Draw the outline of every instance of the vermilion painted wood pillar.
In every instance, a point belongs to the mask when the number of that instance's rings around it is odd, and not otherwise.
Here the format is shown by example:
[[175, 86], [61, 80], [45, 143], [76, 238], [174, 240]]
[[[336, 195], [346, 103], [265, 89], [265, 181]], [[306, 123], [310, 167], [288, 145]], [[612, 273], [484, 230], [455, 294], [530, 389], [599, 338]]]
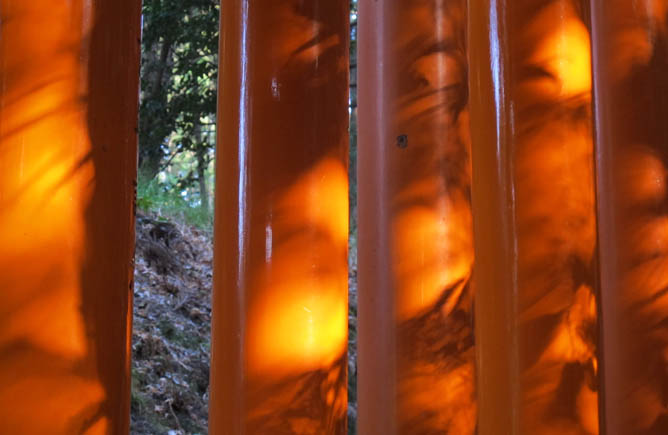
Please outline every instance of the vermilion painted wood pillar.
[[587, 19], [589, 2], [574, 0], [488, 0], [471, 3], [469, 32], [473, 181], [472, 188], [476, 263], [474, 277], [476, 292], [476, 343], [478, 367], [479, 434], [593, 434], [599, 432], [598, 415], [597, 305], [596, 234], [591, 107], [590, 42]]
[[647, 0], [635, 2], [594, 0], [592, 4], [593, 37], [599, 202], [601, 293], [603, 332], [604, 415], [607, 435], [668, 434], [668, 252], [668, 99], [668, 2]]
[[132, 264], [134, 240], [133, 199], [136, 164], [136, 133], [139, 68], [140, 0], [47, 1], [0, 0], [0, 434], [124, 434], [129, 428]]
[[279, 0], [268, 2], [249, 0], [223, 0], [222, 5], [219, 116], [219, 133], [215, 235], [214, 313], [210, 415], [211, 434], [344, 434], [346, 430], [348, 184], [347, 180], [348, 110], [348, 1], [338, 0]]
[[359, 134], [358, 165], [359, 209], [359, 294], [358, 431], [364, 435], [380, 434], [475, 433], [476, 420], [471, 276], [473, 264], [473, 247], [471, 223], [466, 41], [466, 2], [430, 0], [383, 1], [361, 0], [359, 20]]

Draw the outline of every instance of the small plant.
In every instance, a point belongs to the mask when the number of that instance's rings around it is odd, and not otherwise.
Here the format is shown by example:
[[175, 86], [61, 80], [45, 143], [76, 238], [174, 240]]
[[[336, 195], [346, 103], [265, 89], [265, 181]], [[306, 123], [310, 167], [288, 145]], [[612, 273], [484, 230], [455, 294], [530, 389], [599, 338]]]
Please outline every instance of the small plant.
[[200, 206], [199, 197], [183, 190], [179, 190], [175, 184], [170, 183], [170, 179], [161, 182], [157, 177], [149, 180], [145, 177], [139, 176], [137, 191], [137, 208], [142, 211], [156, 215], [157, 219], [176, 221], [200, 228], [207, 231], [211, 231], [213, 223], [212, 213]]

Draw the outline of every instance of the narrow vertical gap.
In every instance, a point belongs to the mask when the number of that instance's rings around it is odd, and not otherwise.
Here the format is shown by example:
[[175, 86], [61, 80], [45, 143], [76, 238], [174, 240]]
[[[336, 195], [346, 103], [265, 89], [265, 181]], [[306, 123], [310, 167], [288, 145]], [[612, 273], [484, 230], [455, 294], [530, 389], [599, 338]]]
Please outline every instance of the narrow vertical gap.
[[177, 434], [208, 433], [208, 417], [211, 321], [212, 243], [216, 117], [220, 1], [174, 0], [144, 0], [142, 12], [142, 55], [139, 125], [139, 177], [137, 187], [136, 249], [132, 349], [131, 433], [138, 435], [162, 433]]
[[349, 317], [348, 364], [348, 434], [353, 435], [357, 433], [357, 306], [357, 268], [357, 209], [357, 82], [357, 22], [358, 0], [351, 0], [350, 5], [350, 69], [349, 102], [350, 127], [349, 166], [348, 174], [349, 180], [350, 221], [349, 234]]

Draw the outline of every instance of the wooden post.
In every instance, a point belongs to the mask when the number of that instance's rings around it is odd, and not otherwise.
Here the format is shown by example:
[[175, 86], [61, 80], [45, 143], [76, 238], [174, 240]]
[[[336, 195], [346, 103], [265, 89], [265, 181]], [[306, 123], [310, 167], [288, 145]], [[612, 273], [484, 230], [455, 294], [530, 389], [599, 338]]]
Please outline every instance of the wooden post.
[[133, 199], [136, 171], [136, 134], [139, 69], [140, 0], [106, 0], [55, 2], [47, 0], [0, 0], [0, 434], [127, 434], [129, 429], [132, 262], [134, 246]]
[[587, 18], [588, 4], [577, 0], [528, 1], [484, 0], [471, 7], [469, 32], [473, 181], [472, 189], [476, 261], [474, 277], [476, 292], [476, 343], [478, 367], [479, 431], [481, 435], [511, 434], [594, 433], [599, 432], [598, 413], [597, 303], [596, 235], [591, 107], [590, 43]]
[[592, 10], [597, 146], [602, 320], [604, 408], [607, 435], [668, 434], [668, 379], [667, 375], [668, 353], [668, 187], [666, 177], [668, 166], [668, 3], [648, 1], [635, 2], [593, 0]]
[[211, 434], [346, 433], [348, 185], [347, 181], [348, 121], [348, 2], [343, 0], [277, 1], [224, 0], [222, 4], [219, 117], [215, 235], [214, 310], [210, 416]]
[[466, 38], [466, 1], [360, 1], [359, 21], [359, 164], [358, 169], [359, 203], [359, 295], [358, 430], [362, 435], [436, 433], [474, 434], [476, 423], [471, 273], [473, 266], [473, 248], [470, 197], [470, 176]]

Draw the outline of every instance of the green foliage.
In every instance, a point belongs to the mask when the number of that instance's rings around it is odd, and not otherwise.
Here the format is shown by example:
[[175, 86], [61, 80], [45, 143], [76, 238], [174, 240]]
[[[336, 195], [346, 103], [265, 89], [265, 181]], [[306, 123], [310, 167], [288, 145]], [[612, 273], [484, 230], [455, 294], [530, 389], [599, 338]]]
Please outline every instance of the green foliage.
[[142, 67], [139, 133], [140, 199], [140, 208], [161, 213], [206, 227], [210, 226], [210, 197], [209, 190], [213, 180], [212, 164], [215, 144], [215, 119], [217, 95], [219, 0], [145, 0], [143, 6]]
[[162, 182], [156, 178], [140, 177], [137, 189], [137, 206], [139, 210], [153, 214], [160, 218], [167, 220], [182, 222], [199, 228], [208, 231], [212, 231], [213, 219], [212, 214], [199, 207], [197, 203], [193, 203], [172, 185]]
[[219, 6], [219, 0], [145, 0], [143, 4], [142, 68], [139, 134], [139, 163], [141, 175], [138, 188], [138, 205], [141, 209], [206, 228], [211, 226], [210, 188], [213, 184], [213, 161], [215, 141], [215, 119], [217, 94]]
[[174, 149], [176, 153], [202, 145], [210, 147], [211, 143], [202, 143], [196, 129], [203, 124], [212, 125], [216, 110], [216, 90], [217, 74], [219, 10], [218, 0], [145, 0], [143, 6], [142, 69], [140, 119], [140, 156], [145, 158], [152, 153], [158, 153], [163, 159], [169, 156], [169, 140], [174, 139]]

